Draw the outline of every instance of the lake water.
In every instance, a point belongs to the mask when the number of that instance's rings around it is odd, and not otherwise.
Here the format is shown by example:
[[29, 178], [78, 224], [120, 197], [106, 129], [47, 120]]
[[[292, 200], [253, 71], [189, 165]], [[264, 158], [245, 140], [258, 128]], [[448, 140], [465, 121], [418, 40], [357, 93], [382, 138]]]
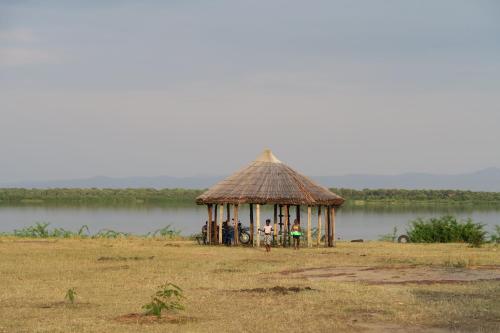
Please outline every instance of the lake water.
[[[200, 231], [202, 225], [207, 219], [205, 206], [187, 206], [141, 207], [98, 207], [22, 206], [0, 206], [0, 232], [8, 232], [32, 225], [37, 222], [49, 222], [51, 228], [58, 227], [76, 231], [83, 225], [87, 225], [91, 233], [95, 233], [101, 229], [109, 229], [141, 235], [161, 228], [169, 224], [173, 227], [180, 230], [183, 235], [189, 235]], [[486, 230], [492, 231], [495, 225], [500, 223], [500, 208], [487, 208], [477, 209], [443, 206], [426, 207], [343, 207], [337, 213], [336, 226], [337, 236], [344, 240], [361, 238], [367, 240], [377, 239], [379, 235], [392, 232], [393, 227], [398, 227], [398, 234], [405, 233], [406, 227], [409, 221], [417, 217], [436, 217], [449, 214], [464, 218], [470, 217], [479, 222], [486, 224]], [[242, 223], [248, 226], [249, 216], [248, 204], [241, 208], [239, 216]], [[264, 206], [261, 212], [261, 221], [272, 217], [272, 206]], [[303, 207], [302, 212], [302, 224], [307, 220], [307, 212]], [[313, 226], [316, 226], [317, 216], [313, 214]], [[293, 208], [290, 216], [296, 216]]]

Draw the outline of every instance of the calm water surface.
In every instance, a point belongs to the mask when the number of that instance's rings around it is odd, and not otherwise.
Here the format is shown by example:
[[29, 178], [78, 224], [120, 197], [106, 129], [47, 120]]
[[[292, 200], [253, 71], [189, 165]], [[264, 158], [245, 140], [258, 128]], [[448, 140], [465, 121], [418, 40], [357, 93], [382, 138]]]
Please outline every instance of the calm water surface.
[[[16, 207], [0, 206], [0, 232], [8, 232], [32, 225], [37, 222], [49, 222], [51, 228], [58, 227], [76, 231], [83, 225], [87, 225], [91, 233], [95, 233], [101, 229], [111, 229], [141, 235], [161, 228], [169, 224], [173, 227], [182, 231], [183, 235], [189, 235], [200, 231], [201, 226], [207, 218], [205, 206], [187, 206], [141, 207], [72, 207], [20, 206]], [[337, 236], [345, 240], [360, 238], [368, 240], [376, 239], [382, 234], [391, 232], [394, 226], [398, 227], [398, 234], [405, 232], [408, 221], [418, 217], [436, 217], [447, 214], [451, 214], [463, 218], [471, 217], [476, 221], [484, 223], [488, 231], [493, 230], [493, 226], [500, 223], [500, 208], [491, 208], [478, 210], [444, 206], [446, 207], [384, 207], [370, 208], [366, 207], [344, 208], [338, 210], [336, 224]], [[248, 207], [243, 207], [239, 215], [242, 223], [248, 225], [249, 217]], [[272, 217], [272, 207], [265, 206], [261, 211], [261, 221]], [[307, 221], [307, 212], [303, 207], [302, 212], [302, 221]], [[316, 226], [317, 216], [313, 214], [313, 226]], [[291, 215], [296, 214], [292, 208]]]

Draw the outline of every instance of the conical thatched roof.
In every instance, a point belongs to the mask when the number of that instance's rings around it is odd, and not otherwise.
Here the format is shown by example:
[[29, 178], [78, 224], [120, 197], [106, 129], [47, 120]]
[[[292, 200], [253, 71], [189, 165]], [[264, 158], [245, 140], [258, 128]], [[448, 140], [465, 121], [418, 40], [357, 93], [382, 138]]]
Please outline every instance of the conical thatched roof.
[[265, 150], [254, 162], [210, 188], [196, 199], [197, 204], [220, 204], [224, 203], [237, 204], [249, 203], [264, 204], [307, 205], [330, 205], [339, 206], [344, 202], [343, 198], [333, 193], [326, 188], [319, 185], [307, 177], [300, 174], [277, 159], [270, 150]]

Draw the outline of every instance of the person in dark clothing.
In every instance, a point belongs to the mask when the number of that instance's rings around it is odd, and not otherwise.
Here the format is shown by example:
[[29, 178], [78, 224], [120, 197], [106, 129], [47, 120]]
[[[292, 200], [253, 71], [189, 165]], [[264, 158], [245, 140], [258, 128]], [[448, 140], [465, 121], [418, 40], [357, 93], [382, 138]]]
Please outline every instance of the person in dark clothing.
[[227, 221], [226, 220], [223, 224], [223, 241], [224, 245], [229, 246], [231, 246], [233, 238], [233, 230], [234, 228], [227, 223]]
[[203, 244], [205, 244], [206, 246], [207, 242], [208, 225], [208, 221], [207, 220], [205, 224], [202, 228], [202, 230]]

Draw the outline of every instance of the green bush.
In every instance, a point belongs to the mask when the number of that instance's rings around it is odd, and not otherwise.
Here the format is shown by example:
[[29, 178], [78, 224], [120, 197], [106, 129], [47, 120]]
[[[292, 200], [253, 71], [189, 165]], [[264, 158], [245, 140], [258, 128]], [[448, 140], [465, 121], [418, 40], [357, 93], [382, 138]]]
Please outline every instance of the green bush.
[[495, 230], [492, 234], [491, 232], [490, 241], [493, 243], [500, 243], [500, 225], [495, 225]]
[[439, 218], [431, 218], [426, 220], [419, 218], [410, 222], [410, 226], [407, 232], [411, 242], [422, 243], [439, 243], [464, 242], [476, 247], [482, 245], [486, 240], [486, 231], [483, 230], [484, 224], [474, 222], [471, 218], [464, 221], [459, 221], [456, 217], [450, 216], [444, 216]]
[[166, 283], [158, 287], [158, 291], [153, 295], [150, 303], [146, 304], [142, 307], [145, 311], [145, 315], [154, 315], [160, 317], [163, 310], [174, 312], [178, 310], [183, 310], [184, 306], [179, 302], [184, 298], [182, 289], [174, 284], [170, 283]]
[[14, 230], [14, 235], [20, 237], [44, 238], [50, 237], [49, 236], [49, 232], [48, 227], [49, 223], [41, 223], [37, 222], [34, 226], [29, 226], [22, 229], [17, 230]]

